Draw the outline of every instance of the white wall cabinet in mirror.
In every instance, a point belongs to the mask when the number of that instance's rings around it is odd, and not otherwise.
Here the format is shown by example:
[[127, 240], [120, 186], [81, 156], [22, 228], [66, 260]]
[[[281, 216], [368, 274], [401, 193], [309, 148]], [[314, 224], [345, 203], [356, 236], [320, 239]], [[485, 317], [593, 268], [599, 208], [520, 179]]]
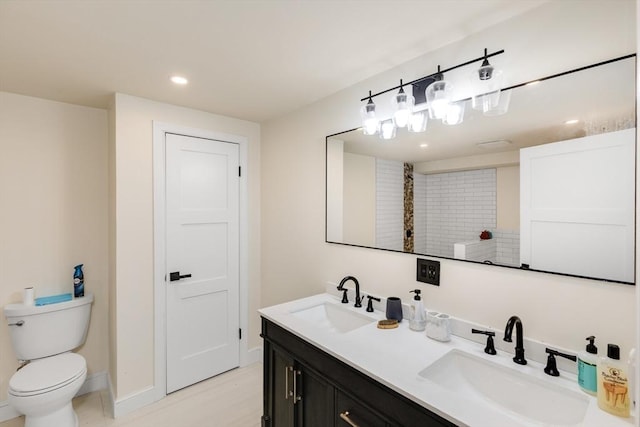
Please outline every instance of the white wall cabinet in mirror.
[[[472, 108], [467, 108], [464, 122], [454, 127], [432, 122], [424, 133], [398, 132], [394, 141], [384, 141], [355, 129], [327, 137], [327, 207], [326, 238], [328, 242], [411, 253], [627, 283], [634, 282], [635, 106], [635, 54], [594, 63], [551, 76], [540, 76], [540, 82], [534, 85], [516, 84], [510, 90], [510, 106], [507, 114], [488, 118]], [[548, 173], [531, 166], [539, 160], [525, 153], [546, 153], [563, 141], [585, 149], [579, 155], [557, 155]], [[543, 214], [526, 200], [534, 191], [540, 201], [560, 200], [565, 216], [570, 212], [575, 216], [560, 228], [558, 217], [553, 225], [544, 219], [557, 205]], [[613, 159], [586, 149], [593, 146], [599, 150], [621, 138], [627, 142], [618, 152], [624, 159]], [[532, 169], [547, 178], [533, 187], [531, 181], [521, 179], [523, 172], [529, 177]], [[562, 166], [561, 161], [570, 157], [573, 163]], [[489, 240], [480, 237], [485, 229], [490, 235]], [[596, 194], [600, 205], [592, 203]]]

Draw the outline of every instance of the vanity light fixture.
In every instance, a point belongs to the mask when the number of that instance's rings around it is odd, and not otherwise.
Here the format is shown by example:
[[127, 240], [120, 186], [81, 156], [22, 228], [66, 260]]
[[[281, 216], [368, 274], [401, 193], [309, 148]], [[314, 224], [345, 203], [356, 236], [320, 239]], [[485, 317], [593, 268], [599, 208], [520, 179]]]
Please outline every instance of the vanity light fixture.
[[393, 114], [393, 120], [396, 127], [402, 128], [407, 126], [410, 120], [414, 105], [414, 97], [405, 93], [402, 78], [400, 81], [400, 88], [398, 94], [391, 99]]
[[378, 130], [379, 124], [380, 124], [379, 120], [376, 116], [376, 106], [372, 99], [371, 91], [369, 91], [368, 103], [361, 108], [362, 127], [364, 135], [374, 135]]
[[174, 83], [178, 85], [185, 85], [188, 83], [188, 79], [185, 78], [185, 77], [177, 75], [174, 75], [170, 77], [170, 80]]
[[[504, 114], [508, 107], [508, 97], [505, 103], [501, 101], [501, 80], [502, 72], [494, 68], [489, 62], [489, 58], [504, 53], [504, 49], [489, 54], [485, 48], [483, 56], [471, 60], [443, 70], [438, 66], [437, 72], [414, 80], [405, 84], [400, 79], [400, 85], [374, 94], [370, 90], [368, 96], [360, 100], [367, 103], [361, 107], [362, 130], [367, 135], [380, 134], [381, 139], [390, 139], [394, 137], [397, 129], [406, 127], [411, 132], [421, 132], [426, 130], [428, 118], [442, 120], [444, 124], [453, 125], [463, 123], [466, 101], [473, 100], [473, 96], [463, 99], [453, 100], [453, 85], [444, 79], [444, 73], [455, 69], [482, 61], [480, 68], [475, 70], [475, 79], [484, 84], [475, 94], [478, 98], [478, 104], [485, 115], [495, 115]], [[397, 94], [391, 99], [393, 113], [391, 118], [382, 122], [376, 115], [376, 106], [372, 98], [397, 90]], [[413, 97], [405, 92], [405, 86], [412, 86]]]

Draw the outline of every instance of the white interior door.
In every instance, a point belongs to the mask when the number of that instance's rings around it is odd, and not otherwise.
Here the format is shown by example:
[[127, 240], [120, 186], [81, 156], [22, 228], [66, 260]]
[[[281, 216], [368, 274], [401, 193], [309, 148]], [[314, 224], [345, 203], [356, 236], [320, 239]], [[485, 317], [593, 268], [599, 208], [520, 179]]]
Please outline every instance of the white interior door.
[[238, 366], [239, 365], [239, 144], [166, 133], [166, 140], [166, 274], [167, 394]]
[[635, 129], [624, 130], [533, 147], [521, 150], [521, 262], [534, 269], [630, 282], [634, 282]]

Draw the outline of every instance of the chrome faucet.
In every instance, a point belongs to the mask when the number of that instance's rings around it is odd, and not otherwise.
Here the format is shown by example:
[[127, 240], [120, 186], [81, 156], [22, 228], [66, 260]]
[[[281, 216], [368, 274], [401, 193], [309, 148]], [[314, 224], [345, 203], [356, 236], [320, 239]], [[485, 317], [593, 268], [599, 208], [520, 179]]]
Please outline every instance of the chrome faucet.
[[355, 296], [355, 302], [354, 307], [362, 307], [362, 301], [364, 298], [364, 296], [360, 297], [360, 289], [358, 280], [353, 276], [345, 276], [341, 281], [337, 288], [338, 290], [342, 291], [346, 290], [343, 287], [346, 282], [350, 280], [354, 282], [356, 295]]
[[516, 316], [511, 316], [507, 322], [504, 334], [504, 341], [508, 342], [512, 342], [512, 333], [514, 325], [516, 326], [516, 339], [515, 356], [513, 359], [514, 362], [521, 365], [526, 365], [527, 361], [524, 356], [525, 351], [523, 344], [523, 327], [522, 322], [520, 318]]

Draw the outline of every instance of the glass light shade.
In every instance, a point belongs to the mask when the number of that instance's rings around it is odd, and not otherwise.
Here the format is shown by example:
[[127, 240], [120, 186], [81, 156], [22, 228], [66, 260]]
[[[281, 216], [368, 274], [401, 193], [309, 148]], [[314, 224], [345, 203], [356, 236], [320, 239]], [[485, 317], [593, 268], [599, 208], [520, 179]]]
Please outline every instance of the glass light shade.
[[378, 130], [379, 124], [379, 120], [376, 116], [375, 109], [375, 105], [370, 98], [368, 103], [361, 108], [362, 127], [364, 135], [374, 135]]
[[443, 119], [443, 123], [449, 125], [455, 125], [459, 124], [463, 122], [466, 103], [466, 101], [459, 101], [454, 103], [449, 104], [449, 107]]
[[414, 107], [414, 97], [405, 93], [403, 88], [401, 88], [398, 94], [391, 99], [391, 102], [393, 114], [393, 120], [396, 126], [401, 128], [407, 126]]
[[502, 91], [500, 95], [498, 103], [492, 108], [484, 112], [484, 116], [495, 116], [502, 115], [508, 112], [512, 90]]
[[380, 123], [380, 138], [385, 140], [389, 140], [395, 138], [396, 134], [396, 126], [393, 121], [394, 120], [389, 119], [384, 121]]
[[445, 80], [439, 80], [428, 86], [425, 92], [428, 105], [429, 105], [429, 115], [431, 119], [443, 119], [447, 112], [448, 106], [451, 101], [453, 86]]
[[482, 67], [471, 75], [471, 86], [473, 91], [472, 102], [472, 108], [482, 111], [486, 113], [498, 107], [500, 99], [503, 77], [502, 71], [493, 69], [490, 78], [482, 79], [478, 78], [478, 74], [483, 75], [482, 72], [483, 67]]
[[409, 119], [408, 126], [408, 131], [413, 132], [422, 132], [426, 130], [428, 118], [428, 114], [427, 111], [416, 112], [412, 113]]

